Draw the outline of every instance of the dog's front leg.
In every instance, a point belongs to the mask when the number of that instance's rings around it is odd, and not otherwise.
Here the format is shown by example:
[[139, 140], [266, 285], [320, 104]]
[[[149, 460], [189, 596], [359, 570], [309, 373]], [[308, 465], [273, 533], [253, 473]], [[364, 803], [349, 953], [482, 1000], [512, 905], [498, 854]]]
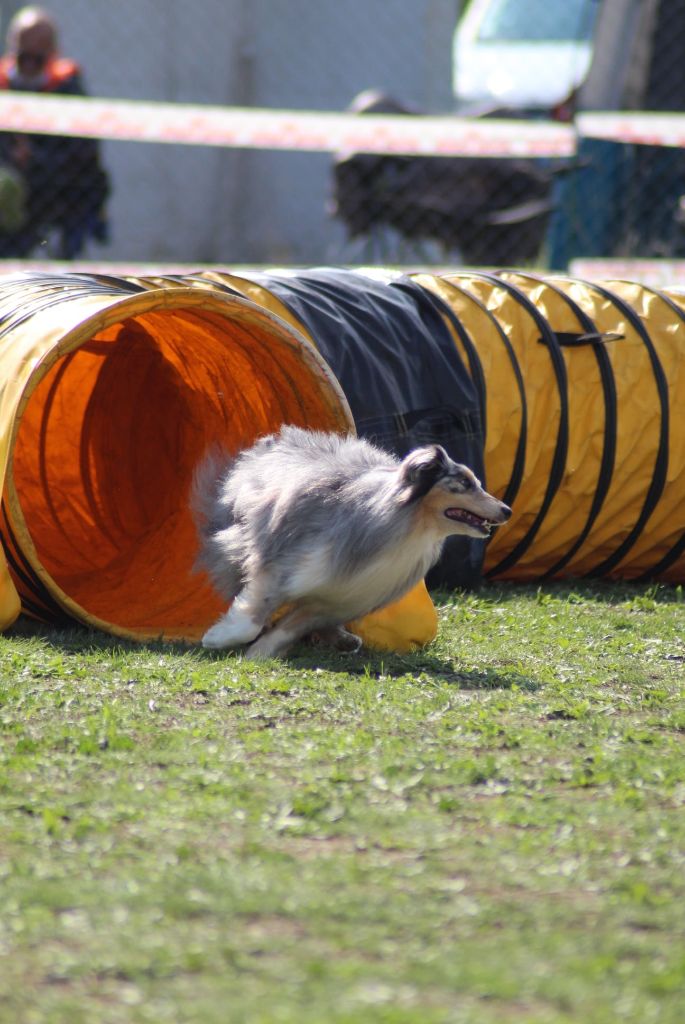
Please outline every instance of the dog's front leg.
[[264, 600], [256, 600], [246, 587], [234, 600], [227, 612], [211, 627], [207, 630], [202, 639], [202, 645], [207, 648], [218, 649], [238, 646], [253, 641], [261, 632], [272, 609], [271, 604]]

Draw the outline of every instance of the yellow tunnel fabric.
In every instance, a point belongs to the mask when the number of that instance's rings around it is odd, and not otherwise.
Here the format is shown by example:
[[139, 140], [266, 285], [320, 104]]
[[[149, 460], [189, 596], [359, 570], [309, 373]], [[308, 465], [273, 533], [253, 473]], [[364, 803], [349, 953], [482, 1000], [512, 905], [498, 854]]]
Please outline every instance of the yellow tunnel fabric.
[[[477, 273], [465, 271], [436, 277], [420, 274], [421, 283], [441, 296], [458, 317], [473, 346], [485, 388], [487, 478], [493, 492], [502, 498], [513, 475], [517, 483], [506, 493], [514, 512], [510, 524], [495, 535], [486, 552], [485, 571], [490, 578], [523, 580], [591, 576], [626, 579], [652, 579], [681, 584], [685, 579], [685, 525], [681, 511], [685, 500], [685, 435], [682, 414], [685, 403], [685, 297], [676, 290], [657, 291], [635, 283], [614, 281], [598, 283], [512, 271]], [[464, 303], [464, 291], [478, 298], [507, 337], [524, 385], [524, 405], [521, 411], [497, 334], [483, 328], [482, 312]], [[518, 472], [511, 458], [517, 439], [525, 454]]]
[[192, 570], [198, 545], [187, 501], [194, 467], [213, 443], [234, 452], [284, 423], [343, 431], [352, 429], [351, 415], [336, 381], [313, 348], [282, 321], [244, 298], [186, 288], [125, 291], [114, 285], [84, 287], [81, 281], [27, 280], [4, 286], [4, 331], [12, 340], [2, 349], [4, 387], [0, 406], [4, 489], [2, 535], [12, 580], [5, 576], [2, 603], [5, 627], [18, 614], [17, 592], [27, 613], [54, 619], [73, 617], [119, 635], [141, 639], [162, 637], [196, 640], [224, 608], [202, 575]]

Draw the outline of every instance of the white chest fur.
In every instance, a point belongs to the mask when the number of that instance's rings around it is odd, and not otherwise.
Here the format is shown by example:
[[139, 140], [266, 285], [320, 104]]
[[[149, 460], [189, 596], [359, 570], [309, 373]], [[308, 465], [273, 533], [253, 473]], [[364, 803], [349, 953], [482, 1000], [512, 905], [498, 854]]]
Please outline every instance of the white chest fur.
[[409, 539], [389, 547], [370, 559], [366, 564], [352, 573], [338, 573], [332, 576], [332, 562], [329, 544], [315, 548], [302, 557], [287, 583], [288, 600], [308, 599], [339, 609], [344, 619], [356, 617], [366, 610], [379, 607], [398, 597], [407, 589], [424, 576], [439, 555], [440, 541], [424, 535], [418, 543]]

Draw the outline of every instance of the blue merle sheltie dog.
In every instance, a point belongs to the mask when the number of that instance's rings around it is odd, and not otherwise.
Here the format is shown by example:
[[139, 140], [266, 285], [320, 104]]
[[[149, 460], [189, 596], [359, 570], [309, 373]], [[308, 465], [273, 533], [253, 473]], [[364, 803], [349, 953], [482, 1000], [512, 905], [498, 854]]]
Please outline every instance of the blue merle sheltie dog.
[[343, 649], [356, 649], [361, 641], [343, 628], [344, 624], [393, 602], [419, 582], [439, 557], [445, 538], [452, 533], [487, 538], [493, 525], [506, 523], [512, 510], [484, 490], [468, 467], [455, 463], [438, 444], [418, 448], [401, 460], [361, 439], [285, 426], [276, 434], [264, 437], [227, 463], [215, 454], [207, 456], [194, 475], [193, 506], [201, 538], [199, 563], [231, 607], [202, 637], [205, 648], [222, 648], [248, 644], [248, 658], [281, 656], [297, 638], [313, 632]]

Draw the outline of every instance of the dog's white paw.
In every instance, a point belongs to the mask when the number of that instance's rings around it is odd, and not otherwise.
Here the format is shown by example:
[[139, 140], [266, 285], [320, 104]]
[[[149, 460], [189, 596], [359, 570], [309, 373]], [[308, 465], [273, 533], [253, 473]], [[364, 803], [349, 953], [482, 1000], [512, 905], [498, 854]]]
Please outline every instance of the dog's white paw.
[[225, 626], [221, 621], [208, 629], [202, 638], [202, 646], [206, 648], [215, 649], [219, 649], [232, 646], [235, 641], [232, 638], [230, 630], [226, 630]]
[[243, 613], [235, 613], [231, 609], [226, 615], [206, 631], [202, 639], [202, 644], [205, 648], [218, 649], [232, 647], [251, 642], [259, 635], [262, 626]]

